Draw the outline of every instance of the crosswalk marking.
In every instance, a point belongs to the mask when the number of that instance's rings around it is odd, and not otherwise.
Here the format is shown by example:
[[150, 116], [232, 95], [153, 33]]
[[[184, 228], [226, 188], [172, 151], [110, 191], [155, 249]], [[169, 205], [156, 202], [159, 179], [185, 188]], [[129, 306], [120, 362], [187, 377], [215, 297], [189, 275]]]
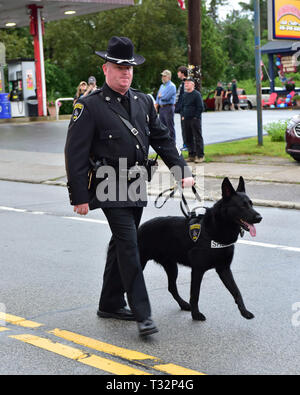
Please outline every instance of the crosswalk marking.
[[105, 358], [100, 357], [96, 355], [91, 355], [84, 352], [76, 348], [61, 344], [62, 343], [55, 343], [48, 339], [28, 334], [21, 334], [23, 335], [18, 335], [8, 336], [10, 337], [57, 354], [66, 357], [86, 365], [117, 375], [150, 375], [150, 374], [138, 369], [115, 362]]
[[8, 322], [8, 323], [20, 326], [27, 328], [36, 328], [42, 326], [43, 324], [27, 320], [24, 318], [17, 316], [9, 314], [3, 313], [5, 312], [0, 312], [0, 320], [2, 320]]

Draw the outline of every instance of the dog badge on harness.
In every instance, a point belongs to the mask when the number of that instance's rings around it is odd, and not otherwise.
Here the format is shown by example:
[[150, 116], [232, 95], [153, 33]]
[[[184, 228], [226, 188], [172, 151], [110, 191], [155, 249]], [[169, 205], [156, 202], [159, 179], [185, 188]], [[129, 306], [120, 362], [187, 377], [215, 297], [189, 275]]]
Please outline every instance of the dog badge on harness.
[[196, 224], [191, 224], [189, 227], [189, 234], [193, 242], [197, 242], [198, 239], [200, 235], [201, 231], [201, 224], [199, 223], [194, 223]]
[[81, 115], [83, 111], [84, 107], [85, 106], [81, 103], [76, 103], [74, 107], [73, 113], [72, 117], [74, 122], [78, 120], [78, 119]]

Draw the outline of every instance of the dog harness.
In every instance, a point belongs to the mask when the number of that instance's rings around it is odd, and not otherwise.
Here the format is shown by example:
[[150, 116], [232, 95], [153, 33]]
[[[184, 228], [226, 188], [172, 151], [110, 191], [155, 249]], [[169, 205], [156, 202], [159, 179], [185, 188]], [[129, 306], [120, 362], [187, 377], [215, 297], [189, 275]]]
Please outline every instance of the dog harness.
[[[202, 224], [204, 216], [204, 215], [205, 214], [196, 216], [195, 212], [193, 211], [190, 216], [188, 225], [189, 231], [189, 235], [192, 241], [195, 243], [197, 242], [200, 236], [202, 228]], [[226, 248], [231, 246], [235, 244], [236, 243], [224, 244], [220, 243], [210, 239], [206, 239], [205, 237], [201, 240], [201, 244], [203, 244], [203, 247], [215, 249]]]
[[[196, 215], [195, 210], [198, 208], [202, 208], [207, 209], [207, 207], [201, 206], [194, 207], [192, 210], [190, 210], [182, 189], [178, 181], [174, 186], [161, 192], [157, 197], [154, 204], [156, 208], [160, 208], [164, 206], [164, 205], [168, 199], [173, 197], [178, 189], [181, 195], [180, 207], [183, 214], [188, 220], [189, 218], [188, 227], [189, 235], [192, 241], [195, 243], [197, 242], [199, 238], [201, 233], [204, 214], [200, 215]], [[201, 245], [203, 242], [203, 247], [214, 249], [228, 248], [236, 243], [224, 244], [220, 243], [210, 239], [204, 237], [201, 241]], [[192, 188], [196, 200], [201, 201], [200, 195], [198, 193], [195, 184]], [[165, 198], [161, 205], [157, 205], [159, 200], [166, 192], [171, 192]]]

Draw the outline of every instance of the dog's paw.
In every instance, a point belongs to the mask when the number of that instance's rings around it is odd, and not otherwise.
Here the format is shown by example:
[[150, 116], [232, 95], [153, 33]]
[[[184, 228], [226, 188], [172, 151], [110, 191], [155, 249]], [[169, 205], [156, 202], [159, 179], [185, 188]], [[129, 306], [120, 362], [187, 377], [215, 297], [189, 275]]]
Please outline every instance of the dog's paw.
[[191, 311], [191, 307], [190, 304], [184, 301], [180, 303], [180, 306], [181, 310], [187, 311]]
[[193, 314], [192, 312], [192, 316], [193, 320], [201, 321], [205, 321], [206, 319], [206, 318], [202, 313], [198, 312], [194, 312]]
[[254, 314], [253, 315], [250, 311], [244, 310], [245, 311], [241, 311], [241, 314], [244, 318], [249, 319], [253, 319], [255, 317]]

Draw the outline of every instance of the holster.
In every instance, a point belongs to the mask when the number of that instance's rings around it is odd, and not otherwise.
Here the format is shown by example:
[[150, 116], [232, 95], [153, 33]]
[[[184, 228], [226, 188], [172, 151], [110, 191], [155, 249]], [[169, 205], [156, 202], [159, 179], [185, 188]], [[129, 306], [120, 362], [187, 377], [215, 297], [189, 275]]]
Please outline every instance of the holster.
[[147, 177], [148, 182], [150, 182], [154, 174], [158, 168], [158, 164], [157, 159], [158, 155], [157, 154], [155, 159], [149, 159], [149, 157], [145, 166], [146, 170], [147, 170], [147, 174], [148, 178]]
[[94, 160], [94, 159], [90, 157], [89, 160], [91, 166], [88, 171], [88, 190], [90, 190], [92, 186], [95, 181], [97, 171], [99, 167], [107, 165], [105, 158], [101, 159], [98, 159]]

